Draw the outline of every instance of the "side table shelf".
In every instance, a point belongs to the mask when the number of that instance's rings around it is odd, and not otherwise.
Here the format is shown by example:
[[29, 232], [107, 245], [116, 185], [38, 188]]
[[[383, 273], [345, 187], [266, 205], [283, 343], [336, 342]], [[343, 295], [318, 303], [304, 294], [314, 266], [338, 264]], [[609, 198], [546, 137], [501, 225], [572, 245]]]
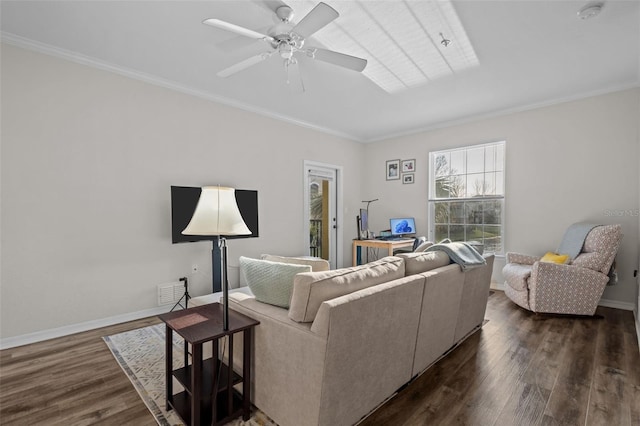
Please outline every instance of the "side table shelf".
[[[172, 374], [185, 389], [185, 391], [173, 395], [173, 400], [171, 404], [177, 411], [186, 423], [189, 424], [191, 419], [191, 379], [192, 366], [188, 365], [189, 366], [173, 370]], [[228, 364], [217, 362], [217, 371], [220, 375], [217, 374], [219, 386], [217, 392], [218, 396], [217, 417], [223, 419], [235, 414], [234, 418], [241, 414], [242, 404], [242, 395], [234, 390], [233, 401], [233, 408], [231, 413], [226, 413], [225, 401], [228, 379]], [[213, 357], [203, 361], [202, 376], [201, 401], [201, 411], [200, 418], [202, 424], [211, 424], [211, 415], [212, 411], [211, 402], [211, 397], [213, 394], [213, 382], [209, 378], [214, 377], [213, 372]], [[232, 386], [243, 382], [243, 377], [233, 371]]]
[[[251, 372], [250, 359], [252, 340], [252, 330], [259, 322], [234, 311], [229, 311], [229, 330], [222, 330], [222, 308], [220, 304], [214, 303], [158, 316], [166, 325], [166, 398], [167, 410], [175, 409], [187, 425], [221, 425], [241, 415], [246, 422], [250, 416], [250, 388]], [[220, 338], [227, 337], [227, 351], [229, 360], [233, 360], [233, 338], [236, 333], [243, 333], [243, 364], [242, 375], [238, 374], [227, 364], [218, 359]], [[172, 334], [175, 330], [184, 339], [185, 351], [185, 366], [173, 371], [173, 341]], [[210, 341], [213, 347], [213, 357], [202, 361], [202, 344]], [[173, 395], [173, 377], [186, 389]], [[187, 349], [191, 345], [191, 363], [188, 362]], [[233, 388], [242, 383], [242, 394]]]

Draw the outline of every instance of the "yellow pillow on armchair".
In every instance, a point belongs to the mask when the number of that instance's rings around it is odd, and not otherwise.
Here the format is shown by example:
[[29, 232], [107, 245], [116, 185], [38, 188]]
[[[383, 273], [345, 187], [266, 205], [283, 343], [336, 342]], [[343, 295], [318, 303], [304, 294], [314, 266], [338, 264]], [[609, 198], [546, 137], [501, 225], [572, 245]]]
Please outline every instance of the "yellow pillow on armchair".
[[565, 264], [569, 263], [570, 259], [568, 254], [559, 254], [551, 252], [547, 252], [540, 260], [540, 261], [545, 262], [561, 264]]

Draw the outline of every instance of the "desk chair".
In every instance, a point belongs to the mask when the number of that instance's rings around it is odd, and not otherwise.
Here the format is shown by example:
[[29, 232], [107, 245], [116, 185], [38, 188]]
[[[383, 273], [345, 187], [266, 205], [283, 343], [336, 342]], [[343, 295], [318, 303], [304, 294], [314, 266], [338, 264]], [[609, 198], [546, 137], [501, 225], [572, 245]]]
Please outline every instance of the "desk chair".
[[394, 255], [400, 253], [410, 253], [415, 252], [416, 249], [422, 244], [426, 242], [427, 242], [427, 238], [425, 236], [415, 237], [413, 245], [411, 249], [407, 248], [403, 248], [395, 249], [394, 251]]

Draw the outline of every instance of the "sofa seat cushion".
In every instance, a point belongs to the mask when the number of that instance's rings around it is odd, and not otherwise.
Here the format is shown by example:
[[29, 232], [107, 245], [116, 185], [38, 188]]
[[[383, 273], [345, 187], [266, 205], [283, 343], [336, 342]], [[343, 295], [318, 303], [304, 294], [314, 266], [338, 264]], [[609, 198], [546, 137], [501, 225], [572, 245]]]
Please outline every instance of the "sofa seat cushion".
[[241, 256], [239, 260], [241, 274], [256, 299], [261, 302], [285, 308], [289, 307], [292, 291], [294, 278], [296, 274], [311, 271], [311, 266], [305, 265], [289, 264], [249, 258]]
[[434, 251], [432, 252], [420, 252], [400, 254], [398, 256], [405, 260], [405, 275], [408, 276], [422, 273], [450, 264], [450, 258], [444, 251]]
[[269, 261], [276, 262], [291, 264], [303, 265], [307, 265], [311, 266], [311, 271], [313, 272], [326, 271], [330, 269], [330, 265], [328, 261], [324, 259], [309, 256], [295, 257], [290, 257], [266, 254], [262, 254], [260, 259]]
[[385, 282], [404, 277], [405, 273], [405, 264], [402, 258], [391, 256], [359, 266], [320, 272], [309, 272], [297, 274], [294, 279], [292, 297], [288, 316], [296, 322], [313, 322], [321, 304], [325, 301]]
[[510, 263], [504, 267], [502, 272], [505, 280], [506, 284], [513, 288], [514, 290], [521, 291], [528, 289], [528, 281], [531, 275], [532, 269], [532, 265], [525, 265]]

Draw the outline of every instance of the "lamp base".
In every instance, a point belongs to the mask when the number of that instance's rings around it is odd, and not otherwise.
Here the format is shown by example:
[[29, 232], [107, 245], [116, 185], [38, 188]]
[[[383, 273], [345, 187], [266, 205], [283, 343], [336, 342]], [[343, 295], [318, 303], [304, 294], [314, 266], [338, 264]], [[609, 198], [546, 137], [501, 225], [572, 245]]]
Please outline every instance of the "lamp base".
[[223, 237], [219, 237], [219, 245], [221, 253], [222, 261], [222, 266], [221, 270], [222, 276], [223, 306], [223, 330], [228, 332], [229, 328], [229, 311], [228, 292], [229, 292], [227, 268], [227, 250], [226, 239]]

